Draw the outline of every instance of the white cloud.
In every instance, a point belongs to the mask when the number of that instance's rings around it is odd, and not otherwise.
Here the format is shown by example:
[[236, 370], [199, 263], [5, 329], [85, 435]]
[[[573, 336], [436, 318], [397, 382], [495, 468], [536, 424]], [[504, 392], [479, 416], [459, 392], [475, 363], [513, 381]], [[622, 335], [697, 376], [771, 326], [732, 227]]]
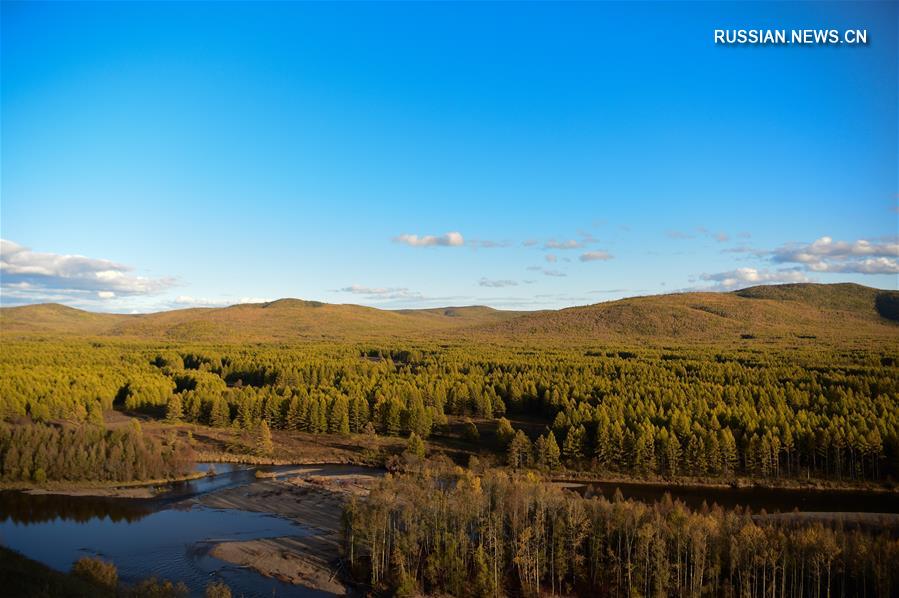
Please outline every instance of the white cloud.
[[173, 300], [172, 305], [176, 307], [219, 307], [242, 304], [268, 303], [270, 299], [254, 297], [242, 297], [238, 299], [226, 298], [213, 299], [209, 298], [199, 298], [188, 295], [180, 295]]
[[899, 273], [899, 259], [883, 257], [877, 257], [847, 262], [826, 265], [827, 270], [814, 270], [816, 271], [869, 274], [895, 274]]
[[513, 286], [517, 286], [519, 284], [515, 281], [511, 280], [498, 280], [488, 279], [483, 277], [478, 282], [479, 286], [483, 287], [494, 288], [500, 288]]
[[512, 244], [508, 241], [501, 241], [487, 240], [472, 239], [464, 243], [474, 249], [482, 248], [485, 249], [506, 248]]
[[0, 239], [0, 272], [2, 279], [0, 286], [5, 299], [17, 302], [62, 301], [75, 298], [85, 301], [91, 297], [106, 300], [124, 296], [145, 296], [159, 293], [176, 285], [175, 278], [156, 278], [134, 275], [131, 267], [104, 259], [91, 258], [79, 255], [35, 252], [10, 240]]
[[719, 273], [700, 275], [701, 280], [715, 283], [711, 288], [694, 290], [706, 290], [727, 291], [762, 284], [811, 282], [805, 273], [794, 269], [773, 271], [756, 269], [747, 267]]
[[558, 257], [554, 254], [546, 254], [545, 256], [545, 260], [550, 263], [556, 263], [558, 259]]
[[[697, 234], [707, 238], [711, 238], [720, 243], [728, 242], [731, 236], [724, 232], [714, 232], [702, 226], [700, 226], [695, 229], [695, 234], [677, 230], [670, 230], [665, 233], [669, 238], [677, 240], [684, 240], [695, 239]], [[748, 233], [740, 233], [740, 238], [748, 238]]]
[[563, 277], [567, 276], [565, 273], [557, 270], [544, 269], [543, 272], [544, 275], [552, 277]]
[[551, 239], [543, 245], [543, 249], [550, 249], [565, 250], [578, 249], [584, 247], [585, 242], [572, 239], [571, 240], [557, 241], [555, 239]]
[[607, 261], [613, 259], [613, 256], [607, 252], [603, 251], [593, 251], [582, 254], [578, 259], [583, 262], [598, 261]]
[[758, 256], [763, 256], [767, 253], [766, 251], [757, 249], [747, 245], [739, 245], [737, 246], [731, 247], [720, 250], [722, 254], [723, 253], [751, 254]]
[[354, 284], [337, 290], [338, 292], [349, 293], [365, 296], [367, 299], [374, 300], [420, 299], [424, 299], [423, 295], [417, 291], [413, 291], [404, 287], [373, 287], [358, 285]]
[[452, 296], [428, 296], [420, 292], [401, 287], [372, 287], [354, 284], [349, 286], [334, 290], [334, 292], [349, 293], [359, 296], [360, 304], [375, 306], [382, 309], [405, 309], [410, 308], [415, 309], [436, 306], [457, 305], [469, 302], [473, 297], [460, 295]]
[[464, 245], [464, 237], [458, 232], [449, 232], [439, 236], [429, 235], [420, 236], [413, 234], [403, 234], [394, 238], [394, 241], [416, 247], [436, 246], [455, 247]]
[[339, 289], [340, 292], [346, 292], [356, 294], [375, 295], [389, 294], [395, 292], [408, 290], [404, 288], [371, 287], [370, 287], [355, 284], [350, 286]]
[[811, 243], [795, 243], [784, 245], [770, 252], [770, 259], [776, 263], [790, 263], [801, 264], [805, 269], [816, 272], [878, 274], [899, 273], [899, 242], [894, 238], [874, 242], [863, 239], [852, 242], [836, 241], [830, 237], [824, 236]]

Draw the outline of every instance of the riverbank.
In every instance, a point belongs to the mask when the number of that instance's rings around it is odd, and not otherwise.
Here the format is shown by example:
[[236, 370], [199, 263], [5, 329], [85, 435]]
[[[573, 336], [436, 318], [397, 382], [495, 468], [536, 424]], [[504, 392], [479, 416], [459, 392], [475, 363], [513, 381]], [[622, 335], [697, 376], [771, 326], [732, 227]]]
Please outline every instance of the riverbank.
[[217, 543], [209, 552], [214, 557], [239, 566], [251, 568], [263, 575], [334, 595], [343, 595], [348, 592], [340, 580], [340, 535], [343, 506], [350, 496], [366, 496], [374, 483], [383, 474], [379, 471], [363, 467], [356, 468], [321, 466], [301, 466], [286, 472], [279, 472], [276, 479], [260, 479], [247, 486], [222, 490], [196, 498], [190, 501], [211, 508], [244, 510], [272, 514], [289, 519], [303, 526], [307, 533], [301, 536], [295, 536]]
[[187, 482], [203, 478], [209, 475], [204, 471], [197, 471], [186, 475], [172, 478], [123, 482], [48, 482], [39, 485], [25, 482], [7, 483], [0, 483], [0, 491], [13, 490], [35, 495], [53, 495], [139, 499], [150, 499], [165, 493], [171, 485], [183, 482]]
[[850, 481], [840, 480], [788, 478], [770, 479], [760, 479], [744, 477], [723, 478], [687, 477], [681, 476], [674, 478], [648, 477], [635, 477], [611, 474], [601, 475], [591, 472], [567, 471], [563, 473], [552, 475], [551, 479], [554, 483], [595, 484], [618, 484], [699, 489], [759, 489], [785, 491], [869, 492], [876, 493], [890, 493], [899, 495], [899, 486], [894, 482]]

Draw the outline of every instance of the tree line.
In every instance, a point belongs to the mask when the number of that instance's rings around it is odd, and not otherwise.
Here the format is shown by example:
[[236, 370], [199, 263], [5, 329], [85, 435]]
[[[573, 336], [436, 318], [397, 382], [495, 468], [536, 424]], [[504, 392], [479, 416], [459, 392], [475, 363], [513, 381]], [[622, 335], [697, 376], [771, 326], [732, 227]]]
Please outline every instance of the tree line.
[[[503, 349], [471, 342], [456, 345], [401, 348], [331, 345], [222, 347], [160, 346], [126, 343], [49, 343], [9, 342], [0, 353], [0, 413], [7, 418], [26, 416], [37, 422], [63, 419], [101, 423], [103, 410], [112, 407], [146, 413], [171, 421], [256, 430], [262, 420], [271, 429], [340, 434], [367, 432], [425, 438], [451, 416], [491, 419], [517, 416], [545, 423], [561, 450], [561, 463], [573, 468], [672, 475], [779, 477], [813, 477], [883, 480], [899, 472], [899, 358], [888, 350], [789, 349], [655, 348], [586, 350], [523, 347]], [[520, 451], [524, 461], [541, 459], [534, 434], [530, 451]]]
[[143, 434], [136, 420], [123, 429], [111, 430], [87, 424], [78, 426], [37, 424], [25, 426], [11, 426], [0, 422], [0, 479], [7, 481], [31, 481], [39, 484], [48, 481], [77, 481], [81, 480], [122, 482], [170, 478], [188, 473], [193, 465], [192, 451], [188, 443], [173, 436], [163, 442]]
[[739, 509], [726, 511], [718, 507], [692, 510], [668, 497], [654, 504], [623, 500], [618, 492], [614, 497], [583, 497], [531, 476], [490, 469], [482, 475], [434, 460], [411, 472], [386, 476], [367, 498], [350, 501], [344, 513], [344, 555], [354, 578], [376, 591], [410, 596], [418, 593], [483, 596], [565, 594], [604, 596], [887, 596], [899, 591], [899, 573], [893, 564], [899, 556], [899, 541], [887, 532], [803, 522], [800, 518], [781, 520]]

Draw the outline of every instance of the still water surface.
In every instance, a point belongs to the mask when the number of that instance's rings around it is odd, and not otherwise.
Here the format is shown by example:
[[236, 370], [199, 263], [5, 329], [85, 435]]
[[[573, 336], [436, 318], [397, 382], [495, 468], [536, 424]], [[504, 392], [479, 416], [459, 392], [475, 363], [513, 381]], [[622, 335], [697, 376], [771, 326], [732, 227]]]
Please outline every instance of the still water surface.
[[[307, 535], [309, 530], [287, 519], [267, 514], [230, 509], [216, 509], [180, 503], [184, 498], [250, 483], [255, 479], [255, 468], [216, 464], [216, 475], [175, 485], [171, 492], [157, 499], [123, 499], [50, 495], [32, 495], [16, 492], [0, 492], [0, 543], [59, 570], [68, 571], [75, 560], [83, 556], [98, 556], [116, 563], [122, 581], [132, 583], [151, 576], [184, 582], [195, 596], [202, 596], [206, 584], [220, 579], [229, 585], [236, 596], [321, 596], [325, 594], [264, 577], [248, 569], [237, 567], [210, 556], [209, 551], [214, 544], [223, 540], [246, 540], [274, 537]], [[261, 470], [278, 472], [292, 468], [266, 467]]]
[[795, 510], [807, 512], [899, 513], [899, 493], [852, 490], [802, 490], [753, 487], [746, 488], [673, 486], [634, 483], [570, 481], [559, 480], [563, 485], [583, 494], [602, 495], [611, 500], [618, 489], [624, 498], [650, 502], [661, 501], [666, 493], [673, 499], [682, 501], [688, 506], [695, 509], [701, 508], [703, 504], [710, 506], [714, 504], [727, 508], [744, 507], [758, 513], [763, 509], [770, 513], [788, 513]]

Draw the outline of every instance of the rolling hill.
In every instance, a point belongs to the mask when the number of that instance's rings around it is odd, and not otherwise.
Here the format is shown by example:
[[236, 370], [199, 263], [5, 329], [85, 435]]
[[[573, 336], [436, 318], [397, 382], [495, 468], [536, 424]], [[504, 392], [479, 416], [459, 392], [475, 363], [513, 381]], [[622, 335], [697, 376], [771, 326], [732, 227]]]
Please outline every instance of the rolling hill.
[[414, 337], [488, 324], [519, 316], [521, 312], [501, 311], [482, 306], [393, 311], [355, 305], [332, 304], [294, 299], [282, 299], [267, 303], [243, 304], [220, 308], [192, 308], [146, 314], [128, 315], [94, 313], [54, 304], [44, 304], [0, 309], [0, 332], [5, 335], [56, 334], [70, 336], [106, 336], [165, 340], [211, 342], [286, 342], [298, 340], [330, 340]]
[[482, 306], [397, 310], [385, 310], [355, 305], [340, 305], [291, 299], [218, 308], [193, 308], [138, 315], [92, 313], [54, 304], [45, 304], [0, 309], [0, 331], [5, 336], [47, 335], [112, 337], [197, 342], [289, 342], [293, 341], [452, 338], [483, 338], [499, 342], [536, 340], [641, 342], [652, 340], [715, 341], [784, 338], [879, 338], [899, 341], [899, 293], [850, 284], [794, 284], [753, 287], [729, 293], [684, 293], [630, 298], [611, 302], [551, 311], [529, 312], [502, 311]]
[[894, 308], [899, 292], [879, 290], [854, 284], [814, 284], [761, 285], [727, 293], [683, 293], [629, 298], [617, 301], [523, 316], [493, 325], [485, 329], [502, 336], [542, 338], [548, 336], [622, 340], [632, 339], [713, 340], [786, 337], [845, 338], [891, 338], [899, 342], [899, 328]]

